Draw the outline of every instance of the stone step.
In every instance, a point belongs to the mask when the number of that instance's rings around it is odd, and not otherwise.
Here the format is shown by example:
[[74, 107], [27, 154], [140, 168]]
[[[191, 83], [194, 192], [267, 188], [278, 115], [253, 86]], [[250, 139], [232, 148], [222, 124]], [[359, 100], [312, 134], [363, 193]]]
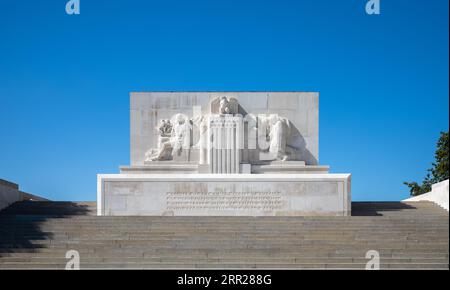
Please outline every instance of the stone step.
[[[0, 215], [2, 219], [20, 218], [25, 219], [36, 219], [48, 217], [64, 219], [91, 220], [95, 219], [102, 220], [130, 220], [135, 219], [139, 221], [151, 219], [157, 221], [173, 220], [178, 222], [185, 221], [203, 220], [207, 221], [218, 221], [222, 222], [251, 220], [259, 222], [279, 222], [292, 220], [307, 221], [321, 221], [325, 220], [336, 221], [348, 221], [357, 220], [365, 221], [373, 219], [378, 220], [376, 219], [398, 220], [404, 217], [409, 217], [418, 218], [419, 215], [406, 213], [396, 216], [383, 215], [377, 216], [310, 216], [312, 217], [304, 216], [293, 217], [285, 216], [276, 217], [272, 216], [259, 217], [225, 216], [222, 217], [218, 216], [205, 217], [193, 216], [109, 216], [105, 216], [75, 215], [53, 215], [49, 213], [29, 214], [22, 213], [18, 214], [4, 214], [3, 211]], [[420, 214], [424, 216], [424, 218], [437, 219], [443, 219], [448, 214], [439, 214], [432, 212], [424, 212]]]
[[177, 228], [173, 228], [169, 226], [162, 228], [130, 228], [118, 226], [116, 228], [112, 227], [105, 227], [85, 226], [79, 225], [79, 227], [61, 226], [52, 227], [46, 225], [44, 226], [40, 226], [38, 230], [34, 227], [29, 228], [13, 227], [2, 227], [0, 232], [6, 232], [17, 231], [17, 232], [41, 230], [42, 231], [49, 230], [62, 232], [81, 231], [91, 232], [96, 230], [101, 230], [105, 232], [118, 231], [128, 231], [132, 232], [141, 231], [156, 232], [154, 233], [163, 232], [170, 233], [179, 232], [184, 233], [190, 230], [193, 230], [199, 232], [211, 231], [221, 233], [238, 232], [236, 233], [245, 232], [255, 233], [262, 232], [274, 233], [277, 232], [283, 233], [320, 232], [352, 232], [356, 231], [367, 232], [377, 231], [382, 232], [399, 232], [404, 231], [422, 233], [435, 232], [441, 230], [445, 230], [449, 227], [433, 227], [418, 229], [412, 226], [384, 227], [343, 227], [339, 228], [301, 227], [300, 228], [292, 227], [288, 229], [279, 228], [270, 230], [270, 227], [262, 228], [228, 227], [219, 229], [210, 227], [196, 227], [187, 225]]
[[263, 242], [271, 243], [273, 240], [277, 243], [295, 243], [330, 242], [336, 241], [352, 243], [367, 242], [392, 244], [405, 243], [420, 243], [433, 244], [448, 243], [449, 236], [440, 236], [434, 237], [432, 241], [427, 240], [426, 237], [418, 236], [381, 236], [374, 235], [366, 236], [354, 235], [350, 236], [334, 235], [310, 235], [291, 237], [284, 237], [277, 239], [277, 237], [243, 236], [162, 236], [156, 235], [140, 236], [116, 235], [118, 236], [100, 235], [92, 236], [86, 235], [82, 236], [81, 235], [64, 235], [54, 236], [50, 238], [39, 236], [32, 236], [0, 237], [0, 245], [7, 244], [20, 243], [26, 240], [30, 242], [43, 243], [64, 243], [70, 241], [81, 243], [89, 241], [112, 241], [125, 243], [129, 241], [158, 242], [179, 242], [188, 241], [199, 242], [206, 241], [211, 242], [218, 241], [222, 243], [240, 241], [244, 243]]
[[[164, 250], [173, 249], [189, 251], [196, 251], [200, 250], [213, 251], [218, 248], [229, 251], [238, 250], [271, 250], [275, 252], [286, 247], [295, 247], [297, 251], [309, 252], [324, 251], [324, 252], [349, 250], [355, 248], [354, 250], [359, 252], [371, 250], [384, 251], [404, 251], [419, 252], [427, 250], [440, 253], [446, 252], [448, 247], [444, 245], [431, 247], [428, 245], [407, 246], [403, 245], [392, 246], [368, 244], [366, 245], [354, 245], [344, 246], [337, 244], [323, 245], [319, 246], [309, 245], [297, 246], [289, 245], [267, 245], [263, 244], [255, 245], [227, 245], [214, 243], [214, 244], [198, 246], [199, 245], [169, 244], [165, 245], [157, 244], [149, 244], [103, 245], [102, 243], [94, 244], [86, 244], [82, 245], [73, 243], [71, 244], [45, 245], [27, 245], [21, 248], [36, 249], [45, 247], [50, 249], [71, 250], [91, 249], [96, 252], [112, 251], [116, 249], [120, 249], [124, 251], [144, 251], [149, 248], [156, 248]], [[5, 247], [1, 250], [8, 253], [18, 248], [15, 244], [10, 247]]]
[[229, 236], [223, 235], [219, 236], [161, 236], [157, 235], [141, 236], [106, 236], [92, 236], [65, 235], [61, 236], [46, 237], [42, 236], [36, 237], [31, 237], [24, 236], [20, 237], [4, 237], [0, 238], [0, 245], [17, 242], [18, 243], [26, 241], [38, 243], [64, 243], [72, 241], [78, 243], [88, 242], [91, 241], [95, 243], [103, 242], [108, 243], [127, 243], [176, 242], [190, 242], [199, 243], [206, 242], [210, 243], [216, 241], [222, 243], [233, 243], [237, 241], [244, 243], [256, 243], [260, 242], [277, 244], [280, 243], [301, 243], [318, 242], [322, 241], [325, 243], [345, 241], [343, 242], [362, 243], [366, 243], [371, 241], [375, 243], [379, 242], [387, 244], [414, 244], [418, 243], [429, 244], [437, 244], [448, 243], [448, 236], [437, 237], [432, 240], [430, 240], [425, 237], [405, 236], [401, 237], [365, 236], [356, 235], [352, 236], [333, 235], [320, 237], [307, 236], [285, 237], [280, 238], [272, 237], [244, 236]]
[[[165, 248], [146, 247], [127, 249], [118, 247], [108, 248], [93, 248], [86, 247], [77, 249], [82, 254], [88, 254], [93, 255], [97, 254], [105, 256], [110, 255], [122, 255], [127, 256], [132, 255], [147, 256], [164, 256], [171, 255], [182, 256], [186, 254], [193, 255], [217, 257], [237, 255], [242, 257], [246, 255], [281, 256], [349, 256], [353, 255], [357, 257], [365, 256], [367, 249], [363, 248], [359, 249], [355, 249], [354, 247], [342, 248], [331, 247], [327, 249], [325, 248], [319, 248], [323, 250], [313, 252], [295, 248], [283, 249], [247, 249], [247, 248], [228, 250], [214, 249], [195, 249], [188, 252], [182, 249], [171, 248], [163, 249]], [[449, 250], [445, 249], [440, 252], [430, 248], [417, 250], [407, 249], [400, 250], [398, 249], [388, 249], [382, 248], [378, 250], [381, 256], [390, 257], [401, 257], [405, 256], [412, 257], [439, 257], [444, 256], [448, 258]], [[52, 255], [65, 256], [67, 249], [59, 248], [38, 248], [34, 249], [24, 248], [17, 248], [12, 252], [7, 249], [1, 249], [0, 256], [39, 254], [37, 255]]]
[[341, 222], [345, 221], [350, 222], [354, 221], [401, 220], [405, 220], [405, 218], [410, 218], [420, 220], [440, 220], [440, 219], [444, 220], [448, 213], [438, 214], [434, 212], [424, 212], [419, 215], [406, 213], [396, 216], [392, 215], [368, 216], [325, 216], [321, 217], [317, 216], [305, 217], [306, 216], [290, 217], [284, 216], [246, 217], [238, 216], [210, 217], [188, 216], [166, 216], [162, 217], [156, 216], [110, 216], [110, 217], [91, 215], [54, 215], [45, 211], [41, 213], [33, 214], [20, 213], [14, 214], [6, 214], [2, 211], [0, 214], [0, 220], [11, 220], [15, 219], [20, 220], [44, 220], [48, 218], [72, 220], [87, 220], [110, 221], [125, 221], [129, 220], [144, 221], [151, 220], [165, 222], [165, 221], [186, 222], [200, 221], [211, 222], [221, 222], [226, 223], [231, 221], [244, 222], [252, 221], [260, 223], [269, 222], [281, 223], [287, 221], [310, 222], [320, 221]]
[[[222, 269], [365, 269], [367, 263], [303, 263], [299, 264], [293, 263], [247, 263], [243, 262], [230, 264], [221, 262], [215, 263], [163, 263], [159, 262], [151, 263], [125, 263], [106, 263], [86, 264], [80, 263], [80, 269], [122, 269], [126, 268], [131, 269], [215, 269], [213, 268]], [[448, 270], [449, 266], [448, 263], [389, 263], [387, 264], [380, 264], [380, 269], [437, 269]], [[66, 263], [36, 263], [30, 262], [28, 263], [0, 263], [0, 268], [7, 269], [65, 269]]]
[[225, 223], [236, 222], [247, 223], [249, 222], [257, 224], [266, 223], [277, 223], [279, 224], [287, 222], [306, 223], [322, 222], [325, 221], [337, 223], [346, 222], [353, 223], [351, 222], [392, 221], [401, 221], [408, 222], [410, 217], [417, 221], [436, 220], [445, 220], [447, 215], [438, 215], [431, 213], [429, 215], [423, 214], [422, 217], [419, 215], [404, 215], [396, 217], [392, 216], [383, 216], [375, 217], [371, 216], [363, 217], [348, 216], [344, 217], [340, 216], [332, 217], [262, 217], [258, 218], [250, 217], [194, 217], [188, 216], [182, 217], [178, 216], [174, 217], [158, 217], [150, 216], [140, 217], [138, 216], [134, 217], [114, 216], [110, 217], [84, 216], [54, 216], [46, 214], [34, 215], [0, 215], [0, 220], [11, 221], [11, 220], [24, 221], [40, 221], [52, 218], [57, 221], [70, 220], [85, 221], [108, 222], [115, 222], [122, 221], [127, 222], [131, 221], [136, 222], [143, 222], [154, 221], [152, 222], [185, 223], [197, 222], [206, 223]]
[[96, 217], [95, 203], [85, 202], [21, 202], [13, 205], [0, 213], [0, 268], [35, 268], [64, 269], [66, 262], [65, 255], [67, 250], [74, 249], [80, 251], [82, 268], [254, 268], [305, 268], [364, 269], [367, 261], [364, 254], [371, 249], [379, 251], [382, 269], [448, 269], [449, 249], [449, 227], [448, 212], [428, 202], [410, 203], [389, 202], [363, 203], [352, 203], [353, 216], [349, 217], [147, 217]]
[[[106, 265], [115, 264], [158, 264], [189, 264], [193, 265], [204, 264], [238, 264], [242, 263], [249, 264], [269, 264], [273, 265], [280, 264], [289, 264], [293, 265], [306, 264], [343, 264], [341, 263], [349, 264], [354, 263], [364, 265], [368, 262], [368, 259], [358, 258], [340, 258], [306, 259], [302, 258], [290, 259], [283, 258], [277, 259], [264, 258], [224, 259], [193, 259], [185, 258], [177, 259], [176, 257], [168, 258], [145, 258], [139, 257], [131, 258], [121, 257], [121, 259], [106, 257], [107, 258], [89, 259], [81, 257], [79, 262], [83, 265], [94, 264], [102, 264]], [[383, 266], [391, 264], [435, 264], [448, 265], [448, 260], [444, 259], [391, 259], [381, 258], [379, 263]], [[64, 265], [70, 260], [66, 259], [49, 259], [45, 258], [15, 259], [11, 258], [7, 260], [1, 260], [0, 265], [17, 264], [59, 264]]]
[[389, 222], [412, 223], [414, 222], [425, 223], [439, 220], [444, 222], [448, 216], [433, 216], [420, 218], [420, 216], [388, 217], [330, 217], [324, 218], [312, 217], [308, 219], [301, 217], [278, 218], [274, 217], [269, 218], [265, 217], [261, 217], [261, 219], [257, 219], [250, 217], [245, 218], [239, 217], [232, 219], [228, 218], [224, 219], [207, 217], [203, 219], [200, 217], [153, 217], [149, 216], [145, 217], [99, 217], [93, 216], [89, 217], [85, 216], [57, 217], [45, 215], [11, 215], [9, 216], [1, 216], [0, 220], [3, 223], [16, 222], [20, 223], [27, 222], [62, 222], [67, 221], [67, 223], [72, 221], [87, 222], [93, 222], [109, 224], [114, 223], [123, 222], [127, 223], [131, 222], [137, 224], [150, 222], [156, 224], [168, 223], [169, 224], [184, 224], [188, 223], [213, 224], [229, 224], [234, 223], [251, 225], [272, 224], [283, 224], [287, 223], [302, 224], [310, 224], [326, 222], [337, 224], [351, 224], [355, 223], [370, 224], [381, 222]]
[[[368, 249], [320, 249], [320, 251], [306, 251], [301, 249], [293, 251], [288, 251], [276, 249], [245, 249], [245, 248], [229, 250], [225, 249], [218, 250], [212, 249], [197, 249], [190, 251], [185, 251], [182, 249], [156, 249], [152, 248], [124, 249], [122, 248], [108, 249], [81, 248], [77, 250], [81, 256], [92, 258], [103, 258], [107, 257], [120, 258], [131, 258], [135, 257], [154, 258], [176, 258], [188, 257], [193, 259], [197, 258], [202, 259], [211, 258], [215, 259], [222, 258], [275, 258], [273, 259], [282, 258], [309, 258], [364, 258]], [[449, 254], [448, 249], [438, 250], [427, 249], [415, 250], [407, 250], [379, 249], [381, 259], [399, 258], [404, 259], [426, 259], [430, 258], [439, 259], [448, 259]], [[7, 257], [24, 258], [37, 257], [56, 258], [54, 257], [64, 258], [67, 250], [65, 249], [47, 249], [49, 248], [34, 252], [18, 251], [1, 253], [0, 257], [9, 258]]]

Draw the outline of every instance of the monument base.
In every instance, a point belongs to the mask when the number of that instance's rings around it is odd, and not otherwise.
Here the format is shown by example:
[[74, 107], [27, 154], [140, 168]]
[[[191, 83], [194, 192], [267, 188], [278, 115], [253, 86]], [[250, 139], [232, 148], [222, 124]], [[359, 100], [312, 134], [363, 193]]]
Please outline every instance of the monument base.
[[189, 174], [185, 175], [169, 174], [99, 174], [98, 179], [97, 213], [101, 215], [133, 216], [138, 215], [163, 216], [346, 216], [351, 214], [351, 207], [350, 174], [225, 174]]

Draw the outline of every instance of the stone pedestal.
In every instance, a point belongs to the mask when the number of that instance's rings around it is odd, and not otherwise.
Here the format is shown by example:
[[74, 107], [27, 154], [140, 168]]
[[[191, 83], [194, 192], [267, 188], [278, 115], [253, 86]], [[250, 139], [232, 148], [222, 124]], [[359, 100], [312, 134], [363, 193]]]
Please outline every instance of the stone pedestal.
[[131, 165], [120, 167], [120, 174], [98, 174], [98, 215], [239, 216], [286, 216], [323, 215], [342, 216], [351, 215], [351, 189], [350, 174], [330, 174], [328, 166], [319, 165], [318, 152], [318, 94], [297, 92], [151, 92], [149, 93], [131, 93]]
[[187, 216], [304, 216], [308, 215], [345, 216], [350, 214], [351, 208], [350, 174], [291, 174], [287, 175], [273, 174], [204, 174], [184, 175], [162, 174], [112, 174], [112, 175], [98, 175], [98, 215], [142, 215]]

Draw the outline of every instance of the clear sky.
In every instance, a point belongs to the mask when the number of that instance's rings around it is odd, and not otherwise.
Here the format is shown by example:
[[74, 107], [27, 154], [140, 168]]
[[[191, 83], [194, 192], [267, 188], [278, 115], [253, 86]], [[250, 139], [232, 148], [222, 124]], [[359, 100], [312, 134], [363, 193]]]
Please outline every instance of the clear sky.
[[81, 15], [68, 15], [64, 12], [67, 0], [0, 0], [0, 178], [19, 183], [22, 190], [56, 200], [96, 200], [96, 173], [117, 173], [119, 165], [129, 165], [129, 92], [159, 90], [182, 91], [224, 90], [241, 91], [320, 91], [320, 163], [330, 165], [333, 173], [352, 173], [353, 200], [399, 200], [409, 196], [403, 181], [422, 180], [432, 161], [439, 131], [448, 130], [449, 114], [449, 75], [448, 0], [381, 0], [381, 15], [366, 15], [365, 0], [128, 0], [119, 1], [81, 0]]

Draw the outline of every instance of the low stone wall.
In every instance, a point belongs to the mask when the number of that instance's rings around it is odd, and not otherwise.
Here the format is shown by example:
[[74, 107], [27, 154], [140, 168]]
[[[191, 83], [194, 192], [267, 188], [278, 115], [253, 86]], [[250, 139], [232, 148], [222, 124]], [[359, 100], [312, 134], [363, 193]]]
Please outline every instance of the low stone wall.
[[112, 215], [125, 216], [142, 215], [165, 216], [346, 216], [351, 214], [351, 207], [350, 174], [291, 174], [287, 175], [273, 174], [201, 174], [180, 176], [171, 174], [107, 174], [98, 176], [98, 194], [97, 199], [98, 215]]
[[432, 185], [432, 191], [421, 195], [406, 199], [406, 200], [403, 201], [430, 201], [435, 203], [442, 207], [448, 211], [449, 211], [449, 181], [448, 179], [446, 180]]
[[0, 179], [0, 210], [1, 210], [5, 208], [15, 202], [22, 200], [22, 195], [17, 184], [4, 180]]

